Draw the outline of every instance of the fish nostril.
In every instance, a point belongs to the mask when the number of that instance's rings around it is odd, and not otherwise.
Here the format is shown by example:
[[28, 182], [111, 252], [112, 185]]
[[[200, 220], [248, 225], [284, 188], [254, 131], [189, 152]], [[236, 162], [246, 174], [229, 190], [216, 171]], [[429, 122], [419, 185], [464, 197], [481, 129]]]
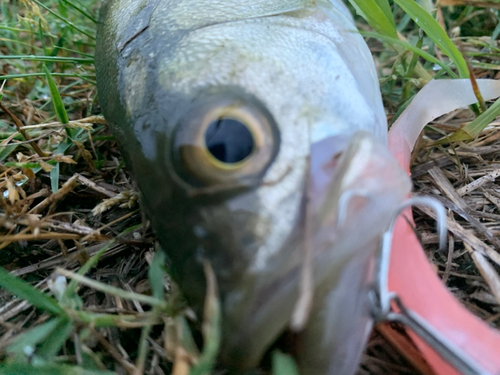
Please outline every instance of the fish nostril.
[[206, 130], [205, 137], [206, 146], [209, 152], [218, 160], [224, 163], [231, 164], [240, 162], [247, 158], [251, 154], [254, 149], [255, 144], [253, 136], [251, 132], [246, 125], [239, 121], [234, 119], [226, 119], [222, 118], [210, 123]]

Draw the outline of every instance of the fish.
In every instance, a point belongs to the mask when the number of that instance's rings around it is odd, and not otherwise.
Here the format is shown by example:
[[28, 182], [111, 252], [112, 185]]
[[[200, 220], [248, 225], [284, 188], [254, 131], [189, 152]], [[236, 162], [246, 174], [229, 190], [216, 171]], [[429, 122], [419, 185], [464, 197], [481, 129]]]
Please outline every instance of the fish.
[[279, 338], [292, 333], [295, 358], [301, 374], [354, 374], [373, 324], [370, 304], [376, 254], [382, 235], [411, 189], [411, 181], [387, 147], [387, 124], [374, 61], [366, 43], [357, 31], [348, 8], [339, 0], [108, 0], [102, 4], [95, 57], [99, 103], [141, 193], [142, 203], [161, 246], [167, 255], [169, 271], [194, 311], [201, 313], [207, 285], [203, 266], [207, 261], [215, 272], [221, 307], [221, 344], [219, 360], [233, 374], [257, 367], [265, 354]]

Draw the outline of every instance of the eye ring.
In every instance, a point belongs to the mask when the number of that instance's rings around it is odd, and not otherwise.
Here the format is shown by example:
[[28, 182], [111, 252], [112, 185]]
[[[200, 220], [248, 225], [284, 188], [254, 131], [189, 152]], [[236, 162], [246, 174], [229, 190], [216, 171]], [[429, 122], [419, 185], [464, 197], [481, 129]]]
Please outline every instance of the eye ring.
[[[181, 177], [190, 184], [207, 186], [225, 184], [233, 184], [261, 177], [278, 152], [279, 138], [276, 126], [269, 113], [261, 106], [256, 104], [249, 100], [214, 97], [202, 104], [196, 103], [196, 109], [181, 121], [174, 136], [173, 148], [174, 154], [174, 166]], [[207, 134], [218, 124], [222, 124], [222, 130], [207, 141]], [[215, 147], [224, 147], [224, 152], [219, 155], [214, 151]]]

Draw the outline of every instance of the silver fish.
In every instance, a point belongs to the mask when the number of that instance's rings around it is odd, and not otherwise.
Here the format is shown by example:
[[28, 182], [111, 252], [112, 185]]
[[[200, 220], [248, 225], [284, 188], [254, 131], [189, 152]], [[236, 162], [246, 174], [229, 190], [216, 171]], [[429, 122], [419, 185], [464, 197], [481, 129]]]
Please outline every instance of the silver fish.
[[161, 244], [168, 255], [173, 276], [194, 308], [200, 311], [206, 290], [202, 262], [208, 259], [217, 275], [223, 316], [221, 362], [238, 373], [258, 365], [264, 353], [283, 332], [291, 327], [296, 331], [298, 365], [302, 374], [352, 374], [356, 369], [371, 326], [368, 293], [378, 241], [400, 203], [409, 192], [411, 183], [387, 149], [387, 125], [373, 59], [344, 4], [336, 0], [109, 0], [103, 4], [97, 42], [96, 61], [99, 96], [103, 111], [139, 186], [147, 212]]

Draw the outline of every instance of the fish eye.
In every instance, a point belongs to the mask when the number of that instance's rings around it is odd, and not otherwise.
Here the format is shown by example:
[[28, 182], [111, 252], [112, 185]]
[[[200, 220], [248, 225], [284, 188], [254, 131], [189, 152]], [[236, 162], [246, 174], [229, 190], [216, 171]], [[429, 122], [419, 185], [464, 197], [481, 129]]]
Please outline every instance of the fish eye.
[[237, 120], [230, 118], [220, 118], [210, 123], [205, 132], [205, 145], [210, 154], [222, 163], [231, 164], [241, 162], [245, 159], [250, 156], [254, 148], [254, 141], [252, 133], [245, 124]]
[[187, 182], [193, 185], [204, 186], [226, 184], [237, 184], [245, 180], [260, 177], [265, 171], [276, 154], [279, 142], [276, 127], [269, 113], [261, 106], [254, 104], [251, 100], [235, 99], [214, 98], [204, 103], [197, 103], [197, 108], [191, 112], [179, 123], [173, 139], [174, 165], [179, 175]]

